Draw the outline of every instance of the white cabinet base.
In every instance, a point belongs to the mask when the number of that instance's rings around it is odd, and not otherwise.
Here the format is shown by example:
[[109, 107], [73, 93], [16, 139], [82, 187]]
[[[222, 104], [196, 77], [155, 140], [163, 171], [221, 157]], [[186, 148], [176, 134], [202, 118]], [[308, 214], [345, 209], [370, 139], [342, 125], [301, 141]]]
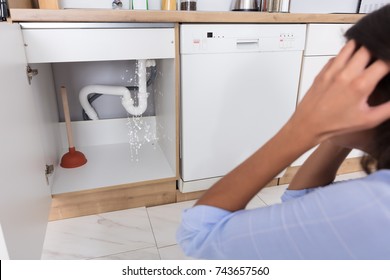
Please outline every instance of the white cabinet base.
[[[141, 145], [139, 149], [131, 148], [130, 143], [125, 141], [117, 143], [102, 142], [106, 135], [109, 141], [112, 135], [114, 140], [120, 140], [125, 137], [128, 130], [126, 126], [127, 119], [75, 122], [73, 122], [74, 134], [77, 135], [76, 142], [76, 149], [84, 153], [88, 161], [84, 166], [72, 169], [63, 168], [58, 166], [55, 175], [53, 186], [52, 193], [56, 194], [88, 190], [102, 187], [160, 179], [165, 178], [176, 178], [175, 171], [172, 169], [163, 152], [159, 144], [158, 140], [154, 139]], [[155, 130], [155, 117], [148, 117], [149, 124]], [[85, 145], [88, 137], [90, 137], [91, 141], [95, 140], [93, 145]], [[115, 132], [115, 126], [124, 134], [117, 136], [121, 133]], [[64, 137], [64, 124], [61, 125]], [[106, 126], [112, 129], [99, 129]], [[62, 155], [68, 150], [63, 149]], [[101, 136], [95, 136], [99, 131]]]

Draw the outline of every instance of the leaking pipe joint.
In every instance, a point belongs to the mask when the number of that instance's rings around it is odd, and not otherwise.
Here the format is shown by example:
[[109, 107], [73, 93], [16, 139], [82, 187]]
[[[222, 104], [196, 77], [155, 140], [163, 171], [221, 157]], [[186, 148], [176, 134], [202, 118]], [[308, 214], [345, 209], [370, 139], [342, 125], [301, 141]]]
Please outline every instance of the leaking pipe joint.
[[130, 92], [126, 87], [122, 86], [94, 85], [89, 85], [82, 88], [79, 94], [79, 98], [81, 105], [88, 116], [91, 120], [98, 120], [99, 118], [95, 110], [88, 101], [88, 95], [95, 93], [122, 96], [122, 104], [123, 106], [129, 114], [136, 116], [142, 115], [146, 111], [147, 107], [147, 99], [149, 95], [147, 91], [147, 79], [146, 68], [151, 66], [155, 66], [155, 60], [138, 60], [137, 65], [138, 82], [138, 86], [139, 90], [137, 96], [138, 101], [138, 105], [136, 107]]

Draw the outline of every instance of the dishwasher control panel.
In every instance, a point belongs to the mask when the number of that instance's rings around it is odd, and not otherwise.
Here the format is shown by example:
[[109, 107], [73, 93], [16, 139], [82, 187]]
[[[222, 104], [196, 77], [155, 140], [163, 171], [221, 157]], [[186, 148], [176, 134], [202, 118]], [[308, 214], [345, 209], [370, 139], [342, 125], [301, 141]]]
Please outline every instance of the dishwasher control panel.
[[296, 24], [280, 24], [276, 25], [268, 24], [183, 24], [181, 27], [181, 54], [202, 53], [215, 53], [238, 52], [255, 52], [296, 50], [300, 51], [304, 49], [306, 33], [306, 25]]

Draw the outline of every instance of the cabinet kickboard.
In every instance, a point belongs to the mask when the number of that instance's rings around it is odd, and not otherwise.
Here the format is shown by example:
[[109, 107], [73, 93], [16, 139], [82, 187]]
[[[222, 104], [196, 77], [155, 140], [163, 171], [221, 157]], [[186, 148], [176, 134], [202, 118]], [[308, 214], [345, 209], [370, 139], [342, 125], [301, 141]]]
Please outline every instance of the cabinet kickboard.
[[74, 194], [53, 195], [52, 203], [49, 221], [58, 220], [96, 214], [133, 208], [160, 205], [176, 202], [176, 180], [172, 180], [165, 182], [159, 182], [146, 185], [127, 185], [112, 187], [90, 191], [72, 193]]
[[[362, 167], [360, 166], [360, 162], [361, 158], [359, 157], [355, 157], [357, 158], [347, 158], [340, 167], [337, 173], [337, 175], [351, 173], [355, 172], [362, 171]], [[288, 184], [290, 183], [300, 167], [301, 166], [295, 166], [293, 167], [289, 167], [283, 177], [281, 177], [279, 181], [279, 185]]]

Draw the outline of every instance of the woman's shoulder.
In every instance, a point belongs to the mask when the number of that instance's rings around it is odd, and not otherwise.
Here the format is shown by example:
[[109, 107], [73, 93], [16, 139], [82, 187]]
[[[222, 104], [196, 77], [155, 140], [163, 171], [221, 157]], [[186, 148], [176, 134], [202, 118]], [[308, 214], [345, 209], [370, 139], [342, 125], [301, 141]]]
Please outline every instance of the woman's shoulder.
[[332, 184], [354, 184], [358, 183], [367, 184], [372, 184], [373, 182], [384, 183], [390, 184], [390, 169], [381, 169], [370, 174], [361, 176], [360, 174], [353, 178], [347, 175], [342, 175], [338, 177], [338, 181], [336, 181]]
[[346, 196], [350, 198], [358, 199], [359, 197], [363, 200], [367, 199], [367, 197], [372, 197], [372, 196], [385, 198], [390, 199], [390, 169], [384, 169], [372, 173], [366, 176], [358, 178], [341, 181], [335, 183], [328, 187], [320, 188], [323, 193], [327, 193], [329, 192], [337, 195], [338, 196]]
[[374, 182], [379, 183], [390, 185], [390, 169], [381, 169], [366, 176], [360, 179], [360, 181], [367, 183], [371, 183], [370, 184]]

